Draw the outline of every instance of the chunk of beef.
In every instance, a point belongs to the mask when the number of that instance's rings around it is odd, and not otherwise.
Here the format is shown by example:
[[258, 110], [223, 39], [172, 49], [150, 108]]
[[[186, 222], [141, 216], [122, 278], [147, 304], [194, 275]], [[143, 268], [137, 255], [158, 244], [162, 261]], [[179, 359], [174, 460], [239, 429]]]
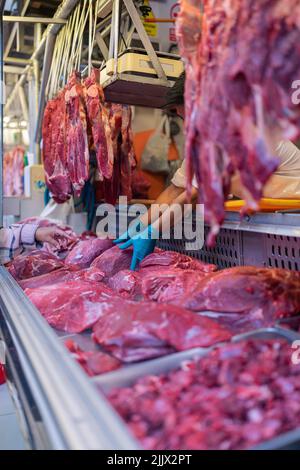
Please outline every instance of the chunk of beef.
[[71, 265], [73, 264], [83, 268], [90, 266], [94, 259], [101, 255], [105, 251], [113, 246], [112, 240], [107, 239], [94, 238], [92, 239], [82, 240], [77, 243], [67, 256], [65, 260], [65, 265]]
[[79, 333], [93, 326], [96, 321], [104, 314], [107, 308], [106, 304], [112, 297], [116, 298], [116, 294], [110, 289], [102, 283], [92, 283], [87, 281], [77, 280], [30, 289], [25, 289], [25, 293], [52, 327], [71, 333]]
[[21, 280], [37, 276], [51, 272], [63, 267], [63, 262], [54, 255], [40, 250], [34, 250], [26, 254], [22, 254], [18, 256], [12, 261], [8, 265], [8, 269], [11, 275], [17, 280]]
[[132, 253], [132, 249], [122, 250], [118, 246], [114, 246], [103, 253], [95, 259], [91, 265], [93, 267], [95, 267], [105, 273], [106, 280], [115, 275], [119, 271], [123, 269], [129, 269], [131, 263]]
[[[282, 269], [247, 267], [241, 266], [220, 271], [203, 278], [200, 283], [174, 300], [174, 304], [196, 311], [202, 311], [206, 310], [218, 312], [225, 312], [246, 314], [250, 313], [258, 319], [274, 322], [274, 319], [294, 315], [300, 312], [300, 273]], [[165, 290], [161, 300], [173, 303], [172, 298], [173, 294], [171, 286], [169, 291]]]
[[103, 280], [105, 274], [95, 268], [80, 269], [72, 264], [71, 266], [61, 268], [46, 274], [18, 281], [19, 285], [25, 290], [27, 288], [35, 288], [69, 281], [86, 280], [86, 281], [99, 282]]
[[206, 272], [211, 272], [217, 269], [215, 265], [211, 264], [206, 264], [201, 261], [191, 257], [174, 251], [170, 251], [156, 250], [156, 251], [147, 256], [140, 264], [140, 269], [147, 268], [151, 266], [168, 266], [176, 268], [184, 269], [188, 269]]
[[109, 355], [101, 351], [87, 351], [80, 348], [73, 340], [69, 339], [65, 341], [65, 345], [71, 353], [73, 357], [82, 367], [89, 376], [93, 376], [98, 375], [112, 371], [117, 369], [121, 366], [121, 362]]
[[229, 331], [212, 320], [198, 316], [186, 310], [169, 305], [121, 300], [117, 300], [106, 305], [107, 309], [105, 313], [94, 326], [93, 331], [94, 340], [116, 357], [124, 362], [130, 362], [158, 356], [174, 350], [183, 350], [198, 347], [207, 347], [218, 342], [228, 340], [232, 336]]

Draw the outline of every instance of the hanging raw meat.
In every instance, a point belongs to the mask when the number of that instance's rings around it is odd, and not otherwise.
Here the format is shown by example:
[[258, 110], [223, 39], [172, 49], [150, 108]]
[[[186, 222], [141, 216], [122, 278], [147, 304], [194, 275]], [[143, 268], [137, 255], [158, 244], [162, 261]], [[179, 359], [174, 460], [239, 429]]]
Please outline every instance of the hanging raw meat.
[[[200, 202], [205, 204], [205, 217], [211, 228], [208, 244], [212, 244], [224, 218], [224, 200], [228, 197], [232, 173], [239, 173], [246, 201], [246, 209], [257, 210], [264, 185], [279, 164], [274, 155], [276, 146], [282, 138], [293, 139], [299, 135], [300, 123], [300, 108], [292, 103], [292, 83], [300, 77], [300, 54], [298, 45], [300, 41], [300, 5], [298, 0], [263, 0], [256, 2], [249, 0], [205, 0], [181, 0], [181, 10], [177, 23], [178, 40], [181, 53], [186, 65], [185, 107], [186, 151], [189, 188], [194, 174], [198, 182]], [[204, 10], [201, 16], [202, 5]]]
[[112, 177], [113, 169], [114, 155], [111, 129], [109, 119], [109, 113], [107, 108], [104, 103], [104, 96], [103, 91], [99, 83], [99, 70], [93, 69], [90, 76], [84, 81], [85, 89], [87, 116], [92, 133], [93, 142], [95, 149], [98, 168], [101, 181], [104, 178], [109, 179]]
[[65, 121], [66, 143], [66, 156], [67, 166], [70, 178], [75, 194], [79, 196], [83, 187], [89, 176], [89, 151], [87, 133], [87, 121], [85, 103], [84, 89], [81, 83], [79, 73], [73, 72], [66, 86], [65, 97], [66, 106]]
[[9, 196], [21, 196], [24, 191], [24, 156], [25, 152], [23, 148], [17, 145], [12, 151], [4, 153], [3, 162], [3, 189], [4, 195]]
[[66, 149], [65, 144], [66, 140], [65, 129], [65, 95], [63, 90], [55, 99], [48, 101], [45, 109], [42, 128], [43, 148], [43, 162], [45, 173], [46, 184], [52, 194], [55, 201], [61, 203], [69, 199], [72, 193], [71, 183], [69, 173], [67, 169], [66, 158]]

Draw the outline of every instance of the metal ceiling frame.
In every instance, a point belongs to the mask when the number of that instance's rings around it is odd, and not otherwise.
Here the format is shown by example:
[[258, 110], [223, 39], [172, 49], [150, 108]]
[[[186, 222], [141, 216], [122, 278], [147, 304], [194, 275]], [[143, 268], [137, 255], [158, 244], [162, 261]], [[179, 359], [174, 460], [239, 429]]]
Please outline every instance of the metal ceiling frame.
[[[45, 49], [47, 37], [52, 33], [55, 37], [63, 25], [59, 24], [50, 24], [47, 28], [43, 35], [41, 42], [35, 50], [30, 59], [31, 64], [35, 59], [39, 59], [43, 53]], [[80, 0], [64, 0], [57, 10], [53, 18], [67, 19], [74, 8], [78, 4]], [[14, 87], [8, 99], [4, 108], [4, 112], [7, 112], [12, 104], [16, 96], [19, 87], [24, 85], [26, 81], [26, 77], [31, 68], [30, 63], [24, 70], [24, 71], [20, 78]]]
[[[15, 24], [13, 27], [7, 42], [4, 53], [4, 60], [8, 55], [9, 53], [13, 43], [18, 27], [18, 24]], [[24, 16], [30, 3], [30, 0], [26, 0], [20, 14], [20, 16]]]

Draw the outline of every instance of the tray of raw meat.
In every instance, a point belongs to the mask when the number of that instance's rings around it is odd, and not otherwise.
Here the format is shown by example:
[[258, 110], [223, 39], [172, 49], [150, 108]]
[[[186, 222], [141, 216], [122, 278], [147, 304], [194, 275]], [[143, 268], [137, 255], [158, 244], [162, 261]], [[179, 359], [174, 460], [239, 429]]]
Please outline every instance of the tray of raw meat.
[[199, 349], [173, 355], [136, 366], [126, 373], [113, 372], [94, 379], [94, 383], [106, 394], [111, 403], [125, 421], [133, 434], [145, 449], [165, 450], [187, 449], [194, 450], [218, 449], [222, 450], [260, 448], [264, 449], [291, 448], [300, 443], [300, 356], [285, 333], [270, 328], [247, 334], [247, 338], [234, 337], [234, 341], [204, 350]]

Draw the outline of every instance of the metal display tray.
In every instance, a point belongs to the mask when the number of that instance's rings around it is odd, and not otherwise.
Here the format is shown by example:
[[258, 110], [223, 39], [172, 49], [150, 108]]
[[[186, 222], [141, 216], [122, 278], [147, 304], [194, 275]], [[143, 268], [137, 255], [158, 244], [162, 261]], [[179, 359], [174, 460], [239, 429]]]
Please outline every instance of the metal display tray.
[[[147, 375], [155, 375], [164, 374], [179, 367], [183, 362], [201, 358], [208, 354], [211, 350], [229, 343], [220, 343], [209, 348], [197, 348], [141, 363], [137, 364], [93, 378], [92, 381], [100, 391], [106, 393], [115, 388], [130, 387], [139, 379]], [[231, 341], [236, 342], [251, 339], [259, 340], [278, 339], [286, 340], [289, 344], [296, 340], [300, 340], [300, 334], [280, 328], [273, 327], [271, 328], [263, 328], [234, 336]], [[300, 427], [292, 431], [280, 435], [275, 438], [255, 446], [255, 450], [296, 449], [300, 449]]]

